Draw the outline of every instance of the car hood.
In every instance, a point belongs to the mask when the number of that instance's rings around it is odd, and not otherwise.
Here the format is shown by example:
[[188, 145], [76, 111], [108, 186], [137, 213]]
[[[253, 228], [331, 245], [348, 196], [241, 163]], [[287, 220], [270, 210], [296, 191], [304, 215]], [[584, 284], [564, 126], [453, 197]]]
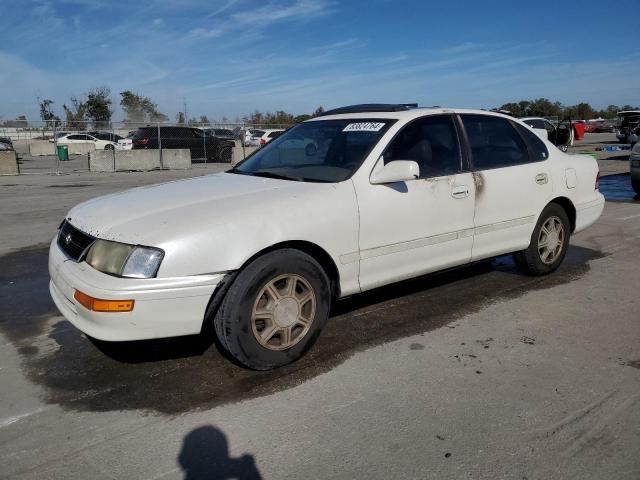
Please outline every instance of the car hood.
[[277, 203], [285, 198], [298, 197], [305, 192], [328, 188], [329, 184], [307, 183], [227, 173], [221, 173], [137, 188], [96, 198], [78, 205], [68, 213], [67, 220], [77, 228], [98, 238], [142, 245], [166, 247], [178, 236], [183, 238], [203, 228], [205, 221], [209, 228], [217, 224], [223, 225], [242, 219], [245, 214], [259, 215], [259, 210], [268, 209], [270, 203]]

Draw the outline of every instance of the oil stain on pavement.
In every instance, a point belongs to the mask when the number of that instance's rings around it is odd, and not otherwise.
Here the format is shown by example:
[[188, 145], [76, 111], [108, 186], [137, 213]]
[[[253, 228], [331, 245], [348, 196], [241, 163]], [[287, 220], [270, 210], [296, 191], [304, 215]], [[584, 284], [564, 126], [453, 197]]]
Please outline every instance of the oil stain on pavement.
[[572, 245], [563, 266], [549, 277], [528, 277], [518, 273], [510, 257], [502, 257], [491, 263], [487, 262], [380, 288], [337, 302], [319, 341], [304, 358], [292, 365], [270, 372], [254, 372], [239, 367], [223, 356], [212, 342], [212, 334], [154, 341], [115, 343], [91, 341], [60, 316], [49, 296], [46, 245], [16, 251], [0, 258], [0, 295], [3, 307], [0, 314], [0, 329], [21, 355], [23, 371], [32, 382], [43, 387], [43, 401], [59, 405], [68, 410], [104, 411], [138, 409], [165, 414], [175, 414], [256, 397], [296, 386], [339, 365], [355, 353], [393, 340], [439, 328], [489, 304], [517, 297], [531, 290], [545, 289], [577, 279], [589, 270], [589, 261], [604, 256], [600, 252]]

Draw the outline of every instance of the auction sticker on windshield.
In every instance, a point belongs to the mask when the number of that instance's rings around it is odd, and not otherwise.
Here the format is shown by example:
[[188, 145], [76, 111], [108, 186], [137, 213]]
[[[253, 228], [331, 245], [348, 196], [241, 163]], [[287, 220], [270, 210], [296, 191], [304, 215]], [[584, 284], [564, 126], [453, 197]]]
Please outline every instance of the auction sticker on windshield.
[[356, 131], [360, 131], [377, 132], [382, 129], [386, 124], [382, 122], [362, 122], [360, 123], [351, 123], [346, 126], [343, 130], [343, 132]]

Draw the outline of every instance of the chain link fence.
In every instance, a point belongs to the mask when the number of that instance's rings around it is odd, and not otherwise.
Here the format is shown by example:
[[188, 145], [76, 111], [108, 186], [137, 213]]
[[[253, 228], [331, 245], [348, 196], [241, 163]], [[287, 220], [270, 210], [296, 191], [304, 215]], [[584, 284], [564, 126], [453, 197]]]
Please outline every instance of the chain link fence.
[[[231, 164], [274, 138], [290, 126], [286, 125], [252, 125], [241, 123], [217, 123], [195, 124], [108, 122], [96, 125], [92, 122], [63, 122], [59, 121], [43, 122], [24, 121], [20, 126], [0, 127], [0, 137], [11, 139], [17, 155], [21, 173], [65, 173], [87, 171], [139, 170], [171, 168], [179, 154], [183, 166], [185, 154], [190, 157], [189, 165], [194, 168], [221, 163]], [[104, 170], [92, 168], [93, 161], [104, 164]], [[145, 150], [147, 155], [139, 153], [131, 154], [118, 152]]]

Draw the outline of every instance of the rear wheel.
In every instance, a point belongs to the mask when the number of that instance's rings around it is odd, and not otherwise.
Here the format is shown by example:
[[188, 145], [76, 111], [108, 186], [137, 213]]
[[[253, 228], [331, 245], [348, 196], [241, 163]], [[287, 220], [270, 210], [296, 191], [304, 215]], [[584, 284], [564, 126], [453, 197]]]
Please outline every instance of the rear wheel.
[[295, 249], [283, 249], [262, 255], [240, 272], [224, 298], [214, 318], [215, 331], [221, 346], [244, 366], [257, 370], [266, 370], [283, 366], [300, 358], [315, 342], [328, 318], [331, 300], [330, 282], [322, 267], [309, 255]]
[[636, 194], [639, 195], [640, 195], [640, 180], [632, 180], [632, 187]]
[[527, 274], [538, 276], [550, 273], [557, 269], [564, 259], [569, 243], [571, 229], [569, 219], [565, 210], [559, 204], [551, 203], [544, 209], [532, 234], [529, 247], [522, 251], [514, 254], [516, 265]]

